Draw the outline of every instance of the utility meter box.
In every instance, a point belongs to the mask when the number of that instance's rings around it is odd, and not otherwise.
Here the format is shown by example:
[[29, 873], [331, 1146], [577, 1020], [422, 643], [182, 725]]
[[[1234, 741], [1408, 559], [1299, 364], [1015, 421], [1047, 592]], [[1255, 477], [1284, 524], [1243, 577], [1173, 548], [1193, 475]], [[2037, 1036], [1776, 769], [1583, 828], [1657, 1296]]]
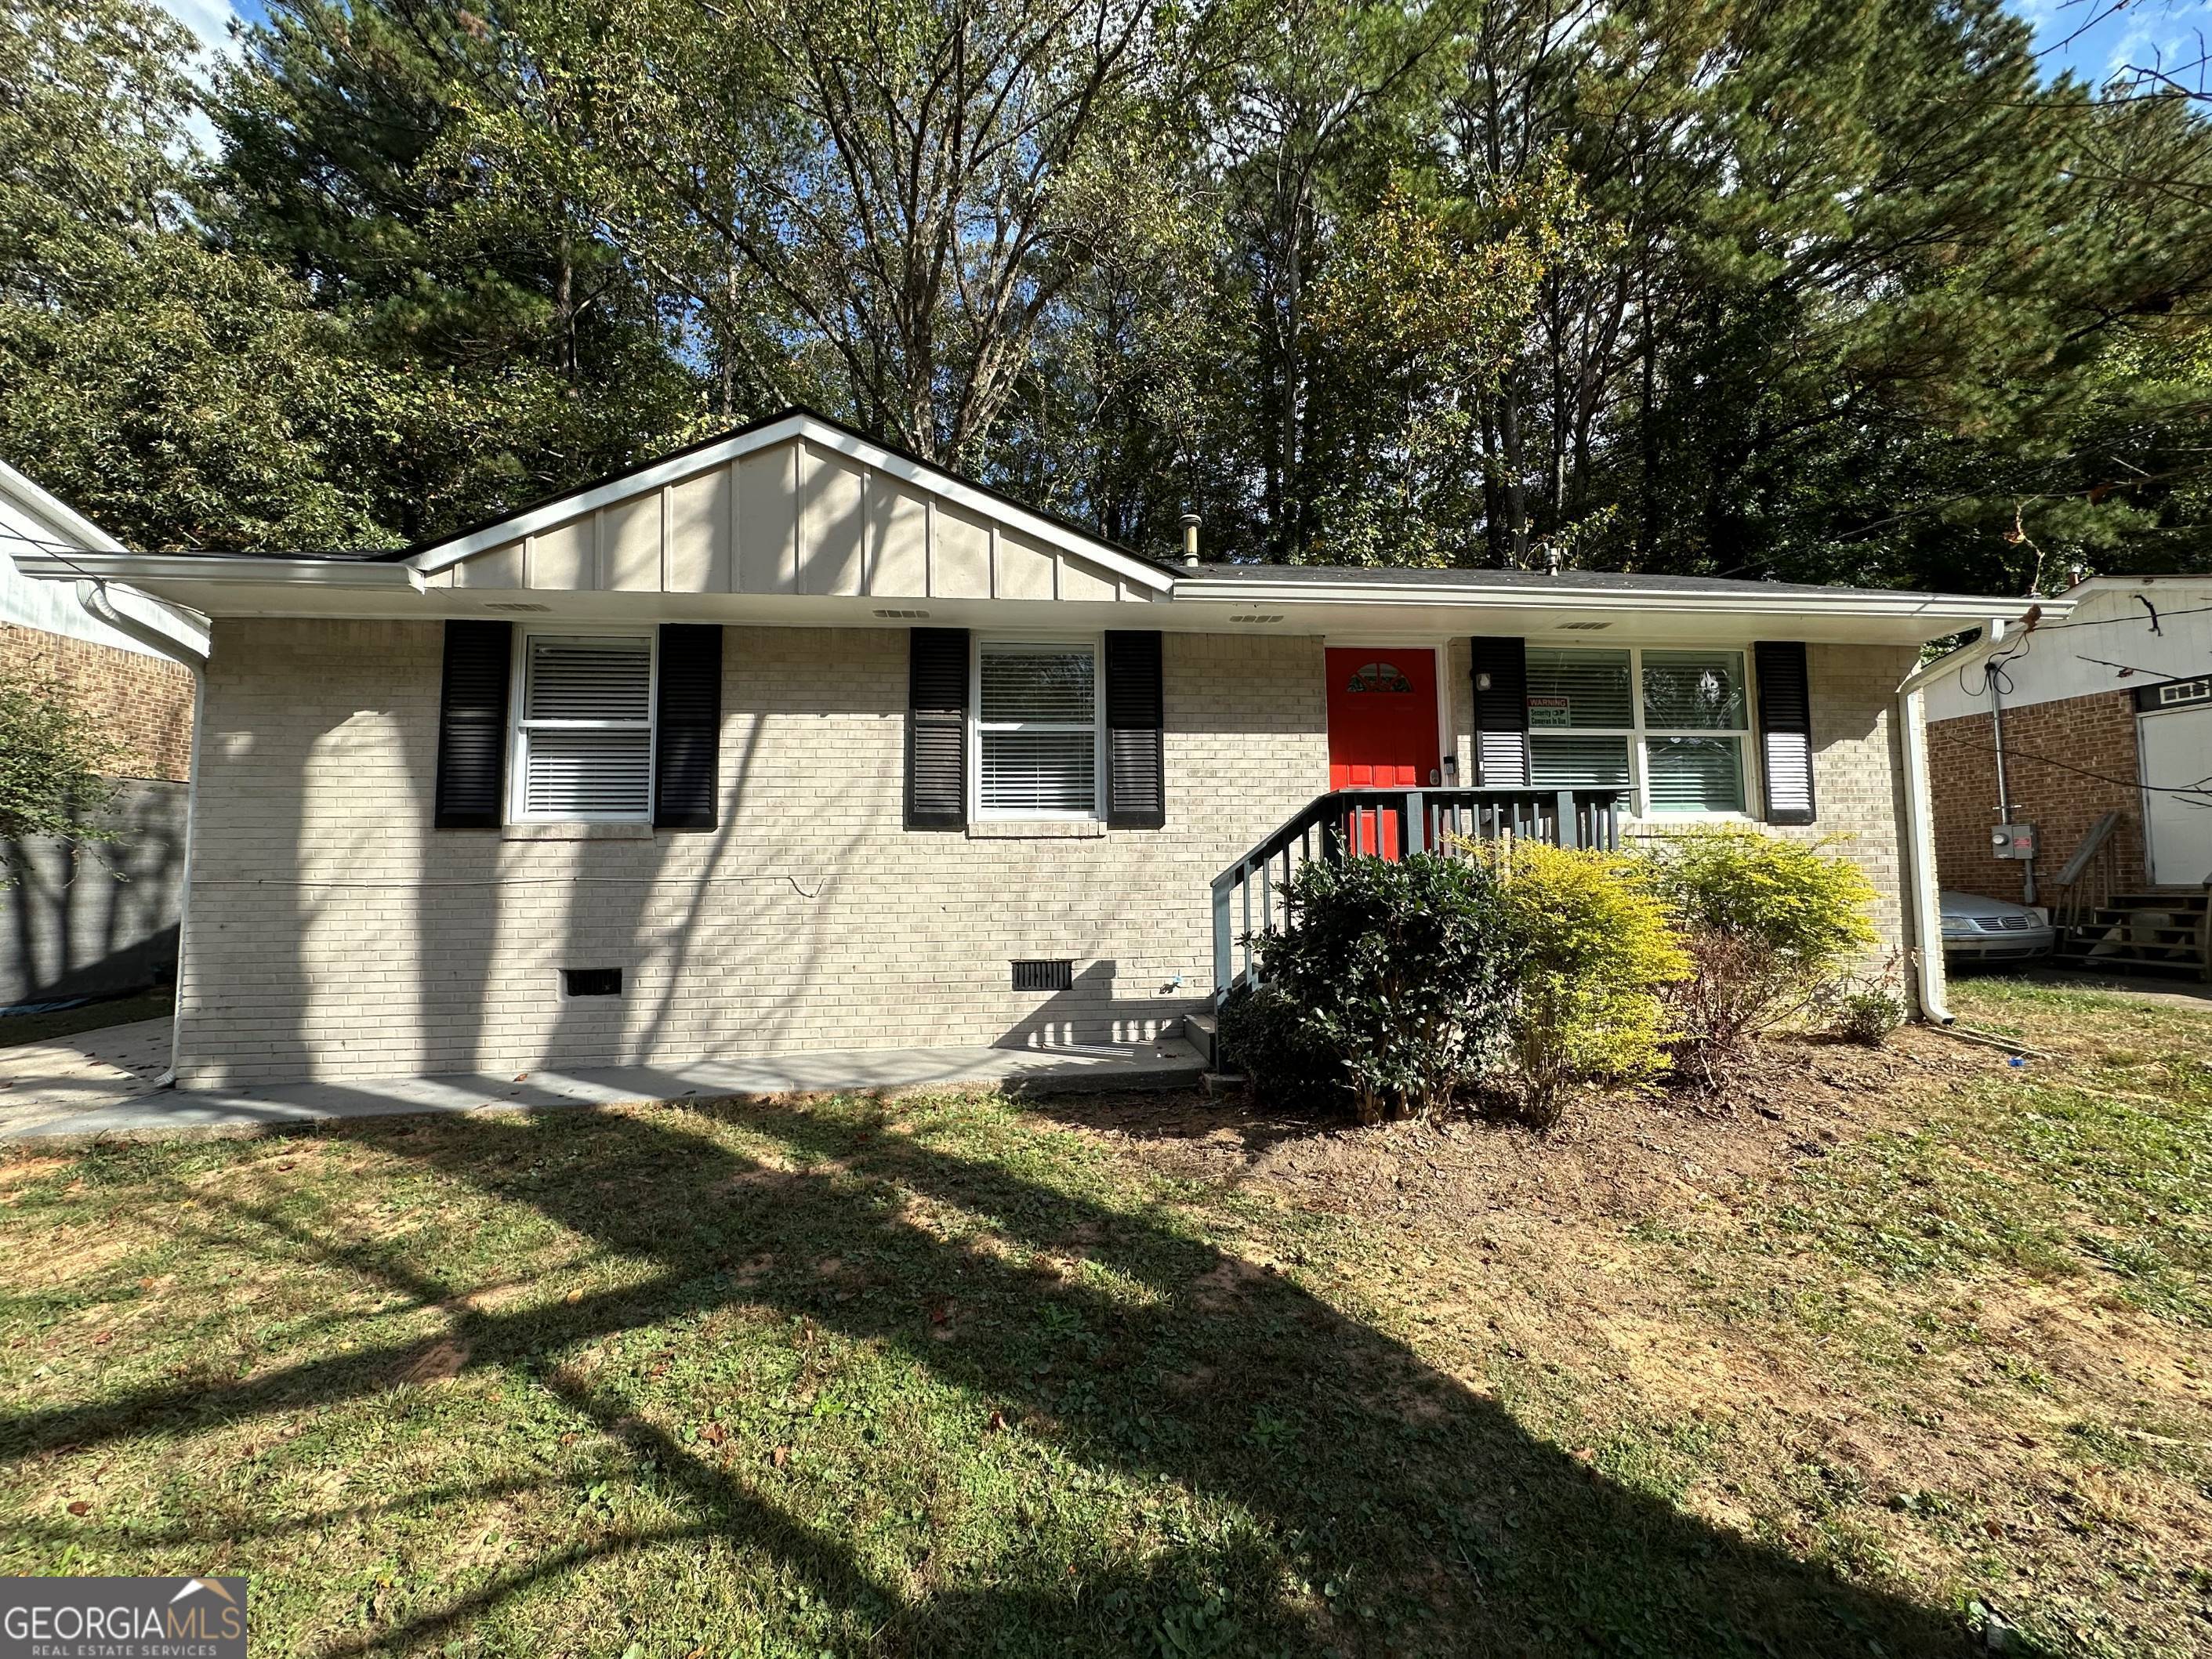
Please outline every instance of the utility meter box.
[[2036, 830], [2033, 825], [2027, 823], [2009, 823], [1996, 825], [1991, 831], [1993, 855], [2000, 859], [2024, 860], [2036, 856]]

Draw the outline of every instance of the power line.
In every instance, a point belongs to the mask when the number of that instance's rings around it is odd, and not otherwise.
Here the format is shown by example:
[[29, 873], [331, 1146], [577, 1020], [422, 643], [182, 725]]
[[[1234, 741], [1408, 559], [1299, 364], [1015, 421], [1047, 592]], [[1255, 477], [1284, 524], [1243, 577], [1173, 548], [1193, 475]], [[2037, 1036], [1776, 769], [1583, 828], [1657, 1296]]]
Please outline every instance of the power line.
[[[2036, 631], [2052, 630], [2094, 626], [2109, 626], [2140, 622], [2148, 625], [2148, 619], [2130, 615], [2118, 617], [2039, 623]], [[2161, 611], [2157, 613], [2160, 619], [2212, 612], [2212, 605], [2174, 610]]]
[[[2190, 785], [2158, 785], [2138, 780], [2124, 780], [2062, 762], [2008, 747], [2002, 752], [2008, 763], [2018, 761], [2028, 761], [2120, 787], [2185, 796], [2202, 796], [2206, 807], [2212, 808], [2212, 774]], [[2001, 752], [1992, 744], [1969, 744], [1966, 746], [1993, 755]]]

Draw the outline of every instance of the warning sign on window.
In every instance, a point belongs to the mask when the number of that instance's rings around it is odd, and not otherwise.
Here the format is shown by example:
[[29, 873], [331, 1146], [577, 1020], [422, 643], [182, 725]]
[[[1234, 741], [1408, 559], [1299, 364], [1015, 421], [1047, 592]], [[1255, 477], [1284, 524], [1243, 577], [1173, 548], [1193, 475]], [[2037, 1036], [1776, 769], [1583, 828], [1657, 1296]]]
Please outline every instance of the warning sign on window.
[[1571, 698], [1564, 696], [1532, 696], [1528, 698], [1528, 718], [1531, 727], [1566, 726], [1571, 724]]

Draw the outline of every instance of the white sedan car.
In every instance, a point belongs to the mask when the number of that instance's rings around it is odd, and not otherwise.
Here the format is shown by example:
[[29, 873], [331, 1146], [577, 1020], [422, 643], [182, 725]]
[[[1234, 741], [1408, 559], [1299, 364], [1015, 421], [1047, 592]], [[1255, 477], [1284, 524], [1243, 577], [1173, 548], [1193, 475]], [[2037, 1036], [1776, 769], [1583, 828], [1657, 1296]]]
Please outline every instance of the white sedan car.
[[1945, 959], [1951, 963], [1996, 963], [2027, 961], [2050, 956], [2055, 947], [2057, 932], [2043, 913], [2021, 904], [1952, 890], [1941, 893], [1941, 924]]

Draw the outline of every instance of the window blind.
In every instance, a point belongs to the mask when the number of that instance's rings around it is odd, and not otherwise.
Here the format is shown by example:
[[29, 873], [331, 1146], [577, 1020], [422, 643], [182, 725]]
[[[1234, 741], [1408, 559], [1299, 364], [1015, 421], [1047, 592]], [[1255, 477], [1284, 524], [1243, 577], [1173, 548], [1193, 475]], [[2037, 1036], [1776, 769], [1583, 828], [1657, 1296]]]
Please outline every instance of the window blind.
[[525, 784], [526, 811], [532, 817], [609, 817], [644, 815], [647, 801], [650, 766], [648, 736], [645, 732], [558, 729], [530, 731]]
[[642, 637], [576, 637], [538, 635], [529, 641], [526, 718], [532, 721], [562, 720], [645, 721], [649, 718], [651, 678], [650, 641]]
[[1055, 722], [1092, 726], [1096, 719], [1095, 655], [1088, 647], [1069, 649], [986, 644], [981, 664], [981, 718], [986, 722]]
[[522, 757], [520, 786], [524, 813], [532, 817], [647, 818], [652, 806], [652, 645], [647, 637], [533, 635], [527, 641], [521, 725]]
[[978, 806], [985, 812], [1001, 814], [1086, 815], [1097, 811], [1098, 759], [1097, 656], [1094, 647], [984, 641], [978, 661]]
[[1645, 726], [1656, 730], [1743, 730], [1748, 726], [1741, 653], [1735, 652], [1689, 652], [1645, 650], [1642, 656]]
[[1721, 812], [1745, 810], [1741, 740], [1733, 737], [1714, 738], [1650, 737], [1646, 742], [1647, 788], [1653, 812]]
[[1574, 650], [1530, 647], [1526, 654], [1529, 724], [1532, 732], [1564, 728], [1628, 729], [1634, 725], [1629, 652], [1623, 650]]
[[1534, 732], [1530, 735], [1531, 783], [1537, 787], [1626, 787], [1630, 781], [1629, 739], [1626, 736], [1560, 735]]

